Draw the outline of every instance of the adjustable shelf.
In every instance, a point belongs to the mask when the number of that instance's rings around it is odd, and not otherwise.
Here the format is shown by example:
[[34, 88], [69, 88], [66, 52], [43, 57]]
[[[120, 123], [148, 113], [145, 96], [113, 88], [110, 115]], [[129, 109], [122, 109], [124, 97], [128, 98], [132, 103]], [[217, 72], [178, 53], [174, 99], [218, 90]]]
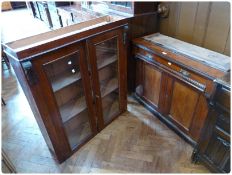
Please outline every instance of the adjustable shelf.
[[118, 82], [118, 78], [116, 77], [113, 78], [105, 80], [100, 83], [101, 85], [100, 84], [101, 88], [100, 86], [101, 96], [102, 98], [109, 94], [110, 93], [115, 90], [119, 87]]
[[109, 47], [108, 45], [106, 46], [102, 46], [98, 45], [97, 47], [97, 51], [100, 52], [106, 52], [110, 53], [108, 52], [117, 53], [118, 50], [114, 47]]
[[117, 61], [117, 55], [115, 54], [105, 54], [100, 56], [99, 55], [97, 62], [97, 64], [98, 70], [104, 68], [104, 67], [109, 65]]
[[90, 137], [91, 137], [92, 133], [88, 117], [88, 111], [87, 109], [83, 110], [83, 111], [66, 122], [64, 125], [71, 148], [74, 149]]
[[86, 100], [85, 102], [85, 97], [83, 96], [81, 97], [80, 98], [71, 100], [60, 107], [60, 111], [63, 123], [67, 122], [68, 121], [72, 118], [80, 113], [86, 109], [87, 109]]
[[103, 98], [102, 101], [103, 115], [105, 123], [109, 122], [113, 117], [114, 119], [114, 116], [118, 115], [119, 111], [120, 111], [119, 108], [119, 104], [118, 93], [117, 95], [115, 91], [112, 92]]
[[52, 85], [53, 90], [54, 92], [58, 91], [67, 86], [81, 79], [81, 75], [80, 72], [74, 73], [66, 71], [66, 72], [63, 73], [58, 75], [53, 78], [51, 83]]

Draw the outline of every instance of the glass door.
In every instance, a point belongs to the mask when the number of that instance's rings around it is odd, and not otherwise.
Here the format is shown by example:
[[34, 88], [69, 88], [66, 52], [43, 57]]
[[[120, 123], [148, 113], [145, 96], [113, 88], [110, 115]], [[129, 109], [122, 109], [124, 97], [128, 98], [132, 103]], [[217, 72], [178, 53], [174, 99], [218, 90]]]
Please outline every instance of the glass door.
[[96, 102], [99, 121], [100, 128], [102, 128], [110, 122], [116, 117], [123, 111], [122, 105], [122, 101], [127, 98], [123, 98], [124, 94], [122, 88], [124, 87], [122, 84], [123, 70], [120, 74], [120, 67], [122, 55], [122, 49], [123, 45], [122, 40], [122, 34], [119, 29], [115, 31], [109, 32], [96, 37], [88, 41], [88, 45], [91, 65], [92, 71], [92, 77]]
[[68, 54], [58, 59], [43, 64], [43, 67], [46, 74], [48, 80], [49, 80], [54, 97], [59, 110], [63, 125], [65, 131], [71, 148], [73, 150], [92, 136], [92, 132], [87, 100], [86, 97], [86, 81], [83, 77], [83, 74], [88, 74], [83, 72], [88, 68], [82, 68], [81, 62], [83, 61], [80, 55], [80, 52], [77, 51], [70, 54]]
[[119, 61], [118, 60], [118, 45], [117, 38], [113, 38], [111, 39], [103, 42], [97, 45], [96, 46], [96, 53], [97, 65], [99, 80], [100, 87], [100, 91], [102, 103], [102, 112], [104, 123], [105, 124], [112, 120], [120, 111], [119, 106], [119, 95], [118, 66]]

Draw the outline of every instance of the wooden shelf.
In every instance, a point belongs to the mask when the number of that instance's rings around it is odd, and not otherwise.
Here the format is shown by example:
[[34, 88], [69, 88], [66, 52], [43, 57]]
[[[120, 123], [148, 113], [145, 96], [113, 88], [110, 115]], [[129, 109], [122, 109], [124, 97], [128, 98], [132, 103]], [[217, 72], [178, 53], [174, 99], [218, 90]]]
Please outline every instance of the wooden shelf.
[[101, 88], [100, 86], [101, 96], [102, 98], [109, 94], [110, 93], [115, 90], [119, 87], [118, 82], [118, 78], [111, 78], [113, 79], [106, 80], [101, 82]]
[[120, 112], [119, 108], [118, 95], [116, 95], [112, 93], [112, 94], [109, 95], [104, 98], [102, 102], [103, 113], [104, 123], [106, 123], [110, 121], [114, 116], [118, 115], [119, 111]]
[[53, 78], [51, 83], [52, 85], [53, 91], [55, 92], [75, 82], [81, 79], [81, 75], [80, 72], [75, 73], [73, 74], [70, 69], [70, 72], [65, 72], [61, 74], [60, 74]]
[[68, 121], [72, 118], [86, 109], [87, 109], [86, 100], [85, 102], [85, 97], [83, 96], [77, 99], [74, 99], [65, 104], [60, 107], [60, 111], [62, 119], [62, 120], [64, 123]]
[[98, 56], [97, 61], [98, 70], [104, 68], [104, 67], [113, 63], [117, 61], [117, 55], [113, 54], [114, 55], [110, 54], [106, 54], [108, 55], [104, 55]]
[[71, 131], [70, 131], [67, 133], [71, 148], [74, 150], [76, 147], [85, 142], [85, 140], [86, 140], [92, 135], [91, 133], [91, 129], [89, 123], [85, 123], [81, 125], [80, 125], [75, 128], [75, 130]]
[[65, 126], [64, 124], [66, 132], [71, 148], [74, 149], [81, 144], [87, 140], [92, 134], [92, 133], [88, 117], [88, 113], [87, 109], [77, 115], [67, 122], [66, 121]]
[[117, 49], [118, 50], [116, 47], [112, 47], [102, 46], [98, 45], [100, 46], [97, 46], [97, 53], [98, 51], [101, 52], [110, 52], [117, 53]]

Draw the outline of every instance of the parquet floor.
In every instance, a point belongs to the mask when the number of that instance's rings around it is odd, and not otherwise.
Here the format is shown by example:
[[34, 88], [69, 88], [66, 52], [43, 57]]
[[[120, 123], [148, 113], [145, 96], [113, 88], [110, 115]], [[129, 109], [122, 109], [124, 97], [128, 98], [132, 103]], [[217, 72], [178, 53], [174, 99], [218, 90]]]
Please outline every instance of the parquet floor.
[[204, 166], [192, 164], [190, 159], [193, 148], [184, 141], [149, 112], [130, 97], [128, 97], [128, 111], [123, 114], [85, 145], [70, 158], [62, 164], [57, 164], [51, 155], [42, 136], [25, 97], [19, 84], [15, 78], [13, 71], [5, 70], [2, 74], [2, 95], [8, 105], [2, 107], [2, 147], [12, 161], [19, 173], [206, 173], [210, 172]]

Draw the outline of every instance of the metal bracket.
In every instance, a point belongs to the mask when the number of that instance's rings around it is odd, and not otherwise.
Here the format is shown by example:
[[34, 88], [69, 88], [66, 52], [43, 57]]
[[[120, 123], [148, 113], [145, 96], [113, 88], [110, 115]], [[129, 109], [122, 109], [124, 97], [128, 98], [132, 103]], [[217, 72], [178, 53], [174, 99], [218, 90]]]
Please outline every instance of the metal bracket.
[[124, 27], [123, 40], [123, 44], [126, 45], [127, 41], [127, 31], [129, 30], [129, 26], [127, 25], [125, 26]]
[[23, 62], [22, 65], [24, 72], [28, 81], [30, 85], [33, 85], [37, 83], [38, 82], [38, 78], [33, 70], [31, 61], [25, 61], [27, 62]]
[[190, 73], [188, 71], [181, 69], [179, 72], [185, 76], [188, 77], [190, 76]]

